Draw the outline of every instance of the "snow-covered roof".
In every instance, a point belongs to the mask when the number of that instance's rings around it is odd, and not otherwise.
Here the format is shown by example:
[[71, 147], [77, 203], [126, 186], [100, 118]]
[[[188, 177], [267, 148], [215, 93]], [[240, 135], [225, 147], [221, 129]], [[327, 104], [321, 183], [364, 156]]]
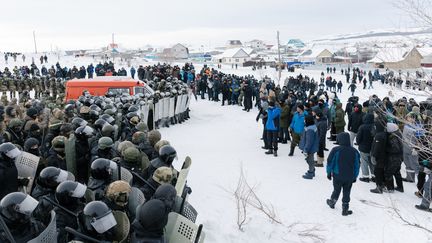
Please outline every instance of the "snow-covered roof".
[[432, 47], [423, 47], [421, 48], [417, 48], [417, 49], [422, 56], [424, 57], [432, 55]]
[[300, 52], [299, 57], [306, 58], [315, 58], [319, 56], [322, 52], [326, 50], [330, 52], [330, 53], [334, 53], [336, 52], [336, 48], [327, 46], [313, 46], [309, 48], [305, 48], [305, 49], [301, 54]]
[[246, 50], [250, 51], [249, 50], [248, 48], [231, 48], [233, 49], [228, 49], [223, 52], [223, 53], [216, 56], [214, 57], [219, 58], [226, 58], [243, 57], [249, 57], [250, 55]]
[[368, 61], [370, 63], [377, 63], [394, 62], [398, 62], [403, 61], [406, 57], [414, 48], [404, 48], [400, 47], [398, 48], [381, 48], [375, 56], [375, 57]]

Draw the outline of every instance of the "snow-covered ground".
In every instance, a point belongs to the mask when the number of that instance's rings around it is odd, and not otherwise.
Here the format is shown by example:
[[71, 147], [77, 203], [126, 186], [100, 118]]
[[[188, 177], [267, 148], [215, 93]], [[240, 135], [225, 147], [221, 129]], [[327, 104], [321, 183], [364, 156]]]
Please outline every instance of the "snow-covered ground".
[[[353, 216], [341, 217], [341, 205], [339, 200], [335, 210], [330, 209], [325, 202], [332, 192], [332, 183], [326, 179], [325, 168], [317, 168], [317, 177], [309, 182], [301, 177], [307, 169], [307, 165], [298, 148], [294, 157], [288, 157], [289, 145], [280, 145], [279, 157], [265, 155], [260, 138], [262, 131], [261, 122], [256, 122], [256, 111], [246, 113], [237, 106], [222, 106], [218, 103], [200, 99], [191, 103], [191, 119], [185, 123], [171, 128], [161, 130], [164, 138], [169, 140], [179, 152], [178, 168], [187, 154], [192, 157], [193, 162], [188, 181], [193, 190], [189, 200], [199, 211], [198, 222], [203, 224], [207, 237], [206, 242], [382, 242], [432, 242], [432, 236], [417, 228], [406, 225], [396, 214], [393, 207], [408, 221], [432, 229], [432, 214], [420, 211], [413, 207], [421, 201], [413, 195], [416, 189], [414, 184], [404, 184], [406, 193], [398, 193], [378, 195], [369, 192], [375, 185], [371, 183], [358, 182], [353, 185], [351, 200], [351, 207], [354, 212]], [[250, 207], [247, 213], [248, 219], [243, 232], [239, 231], [236, 224], [237, 216], [236, 202], [232, 193], [236, 188], [240, 173], [242, 166], [250, 186], [256, 186], [256, 192], [263, 202], [273, 205], [277, 213], [277, 217], [284, 225], [273, 223], [262, 213]], [[375, 83], [375, 90], [359, 90], [358, 95], [363, 99], [374, 93], [382, 97], [388, 93], [388, 88]], [[396, 97], [406, 96], [421, 99], [426, 97], [402, 92], [394, 92]], [[345, 90], [342, 96], [343, 101], [347, 100], [349, 92]], [[252, 73], [245, 70], [236, 70], [238, 74]], [[307, 74], [319, 75], [320, 71], [312, 71]], [[332, 143], [327, 142], [327, 147], [333, 147]], [[318, 235], [322, 240], [310, 236]]]
[[[265, 155], [261, 147], [262, 123], [254, 121], [258, 111], [244, 112], [237, 106], [222, 106], [218, 103], [198, 99], [191, 102], [191, 119], [184, 123], [160, 130], [164, 139], [168, 139], [178, 152], [179, 158], [175, 165], [178, 169], [187, 155], [191, 156], [193, 162], [188, 181], [193, 191], [189, 200], [199, 213], [197, 222], [203, 224], [207, 243], [225, 243], [300, 242], [329, 242], [333, 243], [360, 242], [392, 242], [432, 242], [432, 235], [415, 227], [407, 226], [396, 214], [393, 207], [408, 221], [432, 230], [432, 214], [417, 210], [413, 206], [421, 201], [413, 195], [416, 189], [414, 184], [404, 184], [406, 192], [380, 195], [370, 193], [369, 189], [374, 188], [374, 184], [359, 182], [354, 184], [351, 196], [351, 208], [354, 212], [353, 216], [341, 217], [341, 205], [339, 200], [335, 210], [330, 209], [325, 202], [332, 191], [332, 183], [326, 179], [325, 168], [317, 168], [317, 177], [310, 181], [305, 180], [301, 177], [307, 169], [307, 165], [298, 148], [294, 157], [288, 157], [289, 144], [279, 146], [279, 157]], [[282, 224], [273, 223], [263, 214], [249, 206], [247, 210], [247, 220], [243, 231], [239, 231], [236, 224], [237, 216], [236, 202], [232, 193], [236, 188], [240, 173], [242, 166], [248, 183], [255, 188], [256, 193], [264, 203], [272, 205], [277, 213], [277, 218]], [[225, 66], [222, 71], [242, 75], [251, 74], [259, 78], [265, 75], [273, 79], [278, 76], [274, 69], [260, 70], [252, 72], [250, 68], [241, 68], [234, 70]], [[389, 88], [374, 82], [374, 89], [366, 90], [359, 88], [356, 93], [362, 101], [374, 93], [382, 97], [388, 95]], [[91, 62], [97, 63], [89, 58], [60, 57], [61, 65], [87, 65]], [[428, 97], [422, 93], [393, 90], [395, 99], [403, 96], [423, 100]], [[295, 75], [301, 73], [319, 79], [321, 70], [297, 70]], [[333, 76], [345, 82], [341, 99], [346, 102], [350, 94], [346, 89], [345, 77], [338, 74]], [[8, 66], [21, 65], [21, 58], [16, 64], [10, 60]], [[281, 79], [294, 74], [284, 71]], [[50, 64], [55, 64], [56, 58], [50, 57]], [[3, 60], [0, 56], [0, 68], [4, 67]], [[116, 68], [127, 64], [116, 63]], [[333, 144], [328, 142], [327, 148], [332, 148]], [[146, 63], [136, 61], [133, 65]]]

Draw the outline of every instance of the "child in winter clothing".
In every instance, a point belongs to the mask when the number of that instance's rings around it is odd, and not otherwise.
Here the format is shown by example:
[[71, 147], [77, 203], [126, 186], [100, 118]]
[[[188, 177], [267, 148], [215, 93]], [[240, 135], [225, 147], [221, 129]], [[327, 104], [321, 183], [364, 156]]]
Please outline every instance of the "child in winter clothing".
[[319, 142], [318, 131], [313, 118], [312, 116], [307, 116], [305, 119], [305, 126], [306, 126], [300, 141], [299, 147], [302, 151], [306, 158], [306, 162], [308, 163], [309, 167], [308, 171], [303, 176], [304, 179], [313, 179], [314, 176], [315, 178], [314, 154], [319, 151], [318, 150], [319, 146]]
[[327, 199], [327, 204], [333, 209], [339, 197], [341, 190], [343, 190], [342, 207], [343, 208], [342, 215], [346, 216], [352, 214], [352, 210], [349, 210], [350, 194], [352, 185], [356, 180], [359, 173], [359, 166], [360, 155], [358, 151], [351, 145], [349, 133], [343, 132], [337, 135], [338, 146], [332, 149], [327, 160], [327, 177], [330, 181], [333, 176], [333, 185], [334, 189], [330, 199]]
[[[429, 178], [424, 182], [423, 187], [423, 191], [422, 200], [420, 205], [415, 205], [416, 208], [420, 210], [431, 211], [430, 207], [432, 198], [432, 163], [430, 159], [432, 155], [429, 151], [428, 149], [420, 149], [418, 153], [418, 162], [420, 166], [420, 173], [424, 173]], [[428, 137], [423, 135], [418, 138], [421, 147], [426, 146], [427, 148], [428, 144]], [[417, 194], [421, 195], [420, 193]]]

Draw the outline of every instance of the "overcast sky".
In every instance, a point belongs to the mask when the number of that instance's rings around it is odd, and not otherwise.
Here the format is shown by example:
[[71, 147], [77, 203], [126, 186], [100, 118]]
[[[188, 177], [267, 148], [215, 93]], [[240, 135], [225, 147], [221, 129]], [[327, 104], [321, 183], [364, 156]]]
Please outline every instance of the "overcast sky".
[[364, 32], [370, 30], [407, 27], [406, 19], [398, 10], [393, 7], [390, 0], [223, 0], [126, 0], [120, 1], [102, 0], [6, 0], [2, 2], [2, 11], [0, 15], [0, 51], [34, 51], [32, 32], [35, 31], [39, 51], [59, 48], [63, 50], [79, 48], [96, 48], [107, 45], [111, 40], [111, 34], [115, 33], [116, 42], [128, 48], [143, 47], [148, 44], [158, 46], [173, 44], [177, 42], [214, 47], [225, 43], [227, 39], [238, 39], [245, 41], [252, 39], [262, 39], [275, 44], [276, 30], [280, 30], [282, 44], [292, 37], [307, 40], [347, 33]]

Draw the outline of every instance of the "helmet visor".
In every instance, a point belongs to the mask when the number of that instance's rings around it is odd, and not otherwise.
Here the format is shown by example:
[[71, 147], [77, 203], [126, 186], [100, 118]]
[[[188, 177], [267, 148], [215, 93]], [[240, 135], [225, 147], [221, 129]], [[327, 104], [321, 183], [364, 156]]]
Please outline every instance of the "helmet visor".
[[107, 117], [106, 121], [111, 124], [112, 123], [116, 120], [114, 118], [110, 116], [111, 117]]
[[80, 126], [85, 126], [89, 123], [85, 120], [82, 120], [79, 125]]
[[83, 131], [84, 134], [89, 135], [93, 134], [94, 131], [93, 128], [92, 128], [88, 126], [86, 126]]
[[38, 205], [38, 201], [32, 197], [28, 195], [27, 195], [25, 199], [18, 205], [17, 206], [17, 211], [18, 211], [23, 214], [28, 215], [30, 215], [34, 210], [37, 206]]
[[68, 172], [64, 170], [61, 170], [60, 168], [60, 172], [55, 181], [58, 183], [60, 183], [67, 180], [68, 178]]
[[6, 153], [6, 156], [10, 158], [10, 159], [14, 159], [20, 155], [21, 153], [21, 151], [17, 148], [15, 148], [11, 150]]
[[72, 192], [71, 196], [77, 198], [82, 198], [85, 194], [87, 187], [84, 185], [80, 183], [77, 183], [77, 186], [73, 192]]
[[96, 231], [100, 234], [101, 234], [107, 231], [113, 227], [117, 225], [117, 223], [111, 211], [109, 211], [109, 213], [97, 219], [93, 219], [91, 222], [91, 224]]

